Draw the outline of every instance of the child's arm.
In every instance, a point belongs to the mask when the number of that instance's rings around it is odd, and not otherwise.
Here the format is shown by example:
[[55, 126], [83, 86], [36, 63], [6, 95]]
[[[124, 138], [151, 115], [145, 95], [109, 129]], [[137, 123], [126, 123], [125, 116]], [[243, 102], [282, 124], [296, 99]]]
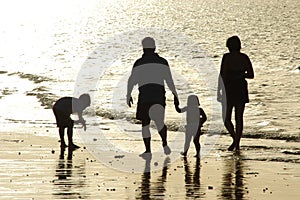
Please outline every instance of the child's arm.
[[82, 112], [78, 112], [78, 116], [79, 120], [78, 120], [74, 123], [81, 123], [84, 129], [85, 132], [86, 130], [86, 122], [83, 117], [82, 114]]
[[203, 109], [201, 107], [200, 109], [200, 120], [201, 126], [206, 122], [207, 118], [207, 117]]
[[176, 103], [175, 108], [178, 113], [182, 113], [183, 111], [183, 109], [179, 108], [179, 104], [178, 106]]

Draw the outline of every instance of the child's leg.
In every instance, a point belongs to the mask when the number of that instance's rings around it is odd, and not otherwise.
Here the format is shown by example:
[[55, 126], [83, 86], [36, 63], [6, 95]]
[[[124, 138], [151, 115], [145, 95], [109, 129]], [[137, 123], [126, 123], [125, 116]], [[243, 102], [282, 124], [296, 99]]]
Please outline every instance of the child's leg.
[[67, 128], [68, 140], [69, 144], [69, 148], [74, 148], [72, 149], [80, 148], [80, 147], [74, 144], [73, 141], [73, 124], [72, 126], [68, 126]]
[[201, 148], [200, 144], [200, 140], [201, 130], [199, 129], [194, 137], [193, 141], [196, 149], [196, 156], [194, 157], [199, 157], [200, 155], [200, 148]]
[[67, 131], [68, 141], [69, 145], [72, 145], [73, 143], [73, 137], [72, 139], [73, 135], [73, 127], [67, 127]]
[[184, 150], [182, 153], [183, 156], [186, 156], [189, 148], [190, 147], [191, 137], [192, 139], [192, 135], [188, 130], [185, 135], [185, 139]]
[[61, 143], [61, 147], [64, 148], [67, 146], [64, 139], [64, 129], [66, 128], [62, 127], [59, 127], [59, 134]]

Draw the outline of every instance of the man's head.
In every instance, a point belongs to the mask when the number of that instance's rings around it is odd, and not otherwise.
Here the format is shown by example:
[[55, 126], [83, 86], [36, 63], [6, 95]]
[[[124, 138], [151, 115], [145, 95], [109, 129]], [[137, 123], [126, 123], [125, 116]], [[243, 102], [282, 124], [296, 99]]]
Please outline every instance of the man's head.
[[142, 41], [142, 44], [144, 52], [147, 51], [152, 51], [154, 52], [156, 47], [155, 44], [155, 40], [153, 38], [149, 37], [145, 37]]
[[85, 108], [89, 106], [90, 106], [91, 103], [90, 96], [89, 94], [82, 94], [79, 98], [80, 101], [83, 107]]

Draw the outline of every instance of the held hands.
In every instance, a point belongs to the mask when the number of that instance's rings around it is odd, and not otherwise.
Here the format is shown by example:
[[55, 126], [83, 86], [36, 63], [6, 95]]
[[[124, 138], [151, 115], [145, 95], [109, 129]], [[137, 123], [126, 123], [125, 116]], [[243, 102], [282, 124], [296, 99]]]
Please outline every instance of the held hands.
[[127, 104], [130, 108], [131, 106], [132, 103], [133, 105], [133, 101], [132, 97], [127, 95]]

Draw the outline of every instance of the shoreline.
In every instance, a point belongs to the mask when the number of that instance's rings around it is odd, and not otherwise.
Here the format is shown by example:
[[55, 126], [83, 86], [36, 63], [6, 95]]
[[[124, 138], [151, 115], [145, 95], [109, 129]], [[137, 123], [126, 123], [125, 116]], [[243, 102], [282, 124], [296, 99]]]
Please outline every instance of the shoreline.
[[[148, 197], [154, 198], [173, 199], [195, 198], [212, 199], [240, 198], [245, 199], [298, 199], [300, 193], [298, 189], [300, 185], [300, 165], [296, 163], [248, 160], [249, 154], [244, 146], [240, 156], [232, 152], [216, 150], [208, 156], [201, 158], [198, 162], [193, 156], [192, 144], [187, 159], [179, 158], [175, 160], [165, 155], [164, 159], [167, 164], [160, 169], [152, 170], [148, 173], [132, 173], [119, 171], [104, 164], [91, 155], [88, 150], [83, 147], [71, 153], [72, 157], [68, 157], [68, 150], [60, 152], [59, 144], [55, 138], [30, 134], [6, 133], [2, 132], [0, 138], [1, 149], [0, 154], [1, 161], [0, 184], [1, 195], [0, 199], [60, 199], [64, 198], [101, 199], [142, 199]], [[155, 157], [148, 163], [141, 159], [140, 163], [146, 167], [155, 168]], [[251, 143], [251, 141], [245, 141], [244, 145]]]

